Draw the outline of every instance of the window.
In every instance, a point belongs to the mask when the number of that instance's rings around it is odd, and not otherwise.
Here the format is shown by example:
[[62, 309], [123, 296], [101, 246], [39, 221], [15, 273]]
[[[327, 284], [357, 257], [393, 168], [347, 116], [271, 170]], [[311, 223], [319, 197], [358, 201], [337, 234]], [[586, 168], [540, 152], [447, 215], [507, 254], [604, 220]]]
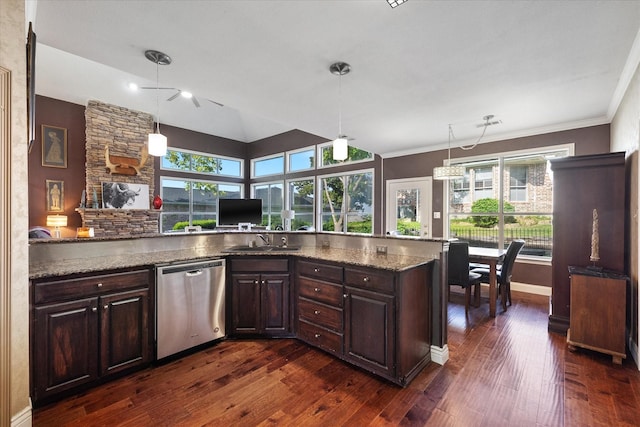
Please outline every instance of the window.
[[320, 210], [320, 231], [346, 232], [371, 234], [373, 229], [372, 219], [373, 205], [373, 171], [364, 171], [339, 175], [331, 175], [319, 177], [319, 188], [322, 195]]
[[284, 157], [283, 153], [278, 155], [260, 158], [252, 160], [252, 178], [268, 176], [273, 175], [282, 175], [284, 172]]
[[513, 165], [509, 167], [509, 184], [510, 190], [509, 197], [510, 201], [515, 202], [526, 202], [527, 198], [527, 166], [519, 165]]
[[283, 229], [283, 225], [281, 213], [284, 207], [283, 198], [283, 186], [282, 182], [275, 182], [277, 183], [255, 184], [252, 187], [253, 198], [257, 198], [262, 199], [262, 204], [263, 216], [262, 225], [269, 227], [270, 230]]
[[292, 220], [291, 229], [296, 230], [302, 227], [314, 227], [315, 186], [313, 177], [303, 179], [293, 180], [287, 182], [288, 190], [288, 205], [290, 209], [295, 211], [295, 218]]
[[333, 150], [332, 141], [318, 146], [318, 155], [320, 160], [319, 167], [325, 167], [348, 163], [373, 160], [374, 156], [372, 152], [365, 151], [349, 145], [348, 152], [348, 158], [344, 161], [339, 161], [333, 160]]
[[493, 190], [493, 167], [482, 167], [480, 168], [473, 169], [474, 175], [474, 200], [494, 197]]
[[296, 172], [315, 169], [315, 148], [313, 147], [287, 152], [287, 172]]
[[171, 149], [167, 151], [167, 154], [161, 158], [161, 170], [172, 170], [209, 175], [216, 175], [242, 178], [243, 160], [218, 156], [212, 156], [208, 154], [181, 150]]
[[[449, 181], [448, 192], [448, 229], [450, 238], [457, 238], [468, 241], [472, 246], [500, 248], [505, 249], [513, 239], [524, 239], [526, 243], [520, 254], [537, 257], [550, 257], [552, 253], [552, 211], [553, 189], [549, 160], [553, 158], [565, 157], [573, 154], [573, 144], [494, 155], [485, 157], [481, 156], [455, 160], [455, 164], [463, 164], [466, 169], [465, 178]], [[468, 197], [468, 182], [473, 182], [473, 197]]]
[[161, 196], [163, 200], [163, 208], [160, 218], [160, 232], [167, 232], [183, 230], [186, 225], [199, 225], [203, 228], [214, 228], [216, 224], [217, 212], [217, 202], [219, 198], [242, 198], [242, 185], [199, 180], [194, 180], [169, 177], [160, 177]]

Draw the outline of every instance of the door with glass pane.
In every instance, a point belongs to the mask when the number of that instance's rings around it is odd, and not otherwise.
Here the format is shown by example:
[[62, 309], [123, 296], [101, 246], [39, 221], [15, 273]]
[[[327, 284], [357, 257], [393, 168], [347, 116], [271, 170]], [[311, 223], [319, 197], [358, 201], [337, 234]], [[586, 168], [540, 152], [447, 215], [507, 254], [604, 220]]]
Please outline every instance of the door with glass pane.
[[424, 178], [393, 180], [387, 181], [386, 196], [387, 203], [386, 212], [386, 232], [397, 235], [426, 238], [431, 238], [432, 188], [432, 180], [429, 176]]

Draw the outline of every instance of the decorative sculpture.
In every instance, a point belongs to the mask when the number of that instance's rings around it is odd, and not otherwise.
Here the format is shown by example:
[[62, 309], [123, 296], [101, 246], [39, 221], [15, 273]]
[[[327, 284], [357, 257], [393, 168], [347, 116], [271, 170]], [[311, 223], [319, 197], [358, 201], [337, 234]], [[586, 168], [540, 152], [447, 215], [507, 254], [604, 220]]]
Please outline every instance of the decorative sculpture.
[[140, 160], [133, 158], [122, 156], [111, 155], [109, 151], [109, 146], [105, 146], [105, 159], [106, 167], [109, 171], [110, 174], [132, 175], [130, 176], [140, 175], [140, 171], [144, 166], [148, 157], [148, 149], [146, 144], [142, 147]]
[[591, 250], [590, 261], [595, 262], [599, 261], [599, 221], [597, 209], [593, 209], [592, 215], [593, 219], [592, 224]]

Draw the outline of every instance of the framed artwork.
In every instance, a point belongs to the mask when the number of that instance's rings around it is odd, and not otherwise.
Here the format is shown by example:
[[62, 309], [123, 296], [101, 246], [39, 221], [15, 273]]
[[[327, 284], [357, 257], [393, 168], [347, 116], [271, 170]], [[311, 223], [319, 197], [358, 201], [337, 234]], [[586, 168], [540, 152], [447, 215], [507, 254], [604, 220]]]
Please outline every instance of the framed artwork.
[[57, 180], [46, 180], [47, 211], [54, 212], [60, 212], [64, 211], [64, 182]]
[[102, 206], [106, 209], [112, 208], [119, 209], [150, 209], [149, 185], [143, 184], [138, 184], [115, 182], [102, 182]]
[[65, 168], [67, 167], [67, 129], [46, 125], [42, 125], [42, 166], [50, 167]]

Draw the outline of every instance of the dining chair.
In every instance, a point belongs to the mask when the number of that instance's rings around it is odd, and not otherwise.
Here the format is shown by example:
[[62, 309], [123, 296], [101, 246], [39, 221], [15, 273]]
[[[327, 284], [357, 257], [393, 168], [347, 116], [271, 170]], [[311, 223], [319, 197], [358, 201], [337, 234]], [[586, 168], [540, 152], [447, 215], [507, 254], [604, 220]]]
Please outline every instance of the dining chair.
[[465, 313], [468, 313], [470, 303], [472, 286], [475, 286], [475, 292], [477, 302], [480, 295], [481, 274], [469, 271], [469, 247], [468, 242], [453, 241], [449, 243], [447, 274], [448, 272], [448, 285], [457, 285], [465, 289]]
[[[513, 268], [515, 263], [515, 260], [525, 244], [525, 241], [521, 239], [514, 239], [509, 245], [506, 251], [505, 255], [501, 264], [496, 267], [497, 282], [499, 286], [499, 290], [498, 294], [505, 298], [508, 304], [511, 305], [511, 297], [510, 286]], [[490, 271], [488, 267], [473, 268], [472, 266], [471, 272], [482, 275], [480, 281], [483, 283], [489, 283], [489, 277]]]

